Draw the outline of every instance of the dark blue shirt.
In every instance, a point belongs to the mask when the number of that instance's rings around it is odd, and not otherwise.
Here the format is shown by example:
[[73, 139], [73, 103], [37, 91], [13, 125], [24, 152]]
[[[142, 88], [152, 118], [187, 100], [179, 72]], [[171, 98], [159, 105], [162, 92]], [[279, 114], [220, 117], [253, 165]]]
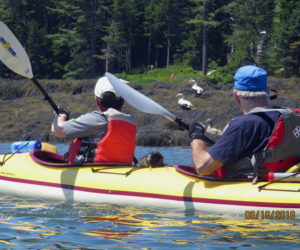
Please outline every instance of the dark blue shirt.
[[224, 133], [221, 137], [208, 151], [211, 156], [216, 160], [222, 162], [225, 166], [233, 164], [240, 159], [246, 157], [251, 157], [255, 153], [261, 151], [267, 144], [272, 134], [274, 128], [279, 118], [280, 114], [278, 111], [271, 111], [269, 112], [251, 113], [237, 117], [230, 122], [227, 128]]

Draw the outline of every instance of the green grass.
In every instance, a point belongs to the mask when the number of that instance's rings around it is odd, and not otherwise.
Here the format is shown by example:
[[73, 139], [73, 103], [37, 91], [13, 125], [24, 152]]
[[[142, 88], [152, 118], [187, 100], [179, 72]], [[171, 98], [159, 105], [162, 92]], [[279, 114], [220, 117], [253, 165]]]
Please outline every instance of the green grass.
[[[146, 85], [156, 81], [161, 81], [169, 83], [178, 83], [188, 78], [198, 78], [202, 76], [203, 76], [200, 71], [195, 70], [192, 68], [188, 66], [178, 65], [172, 65], [167, 68], [158, 68], [151, 70], [148, 71], [144, 74], [127, 74], [124, 72], [120, 74], [115, 74], [120, 78], [126, 80], [130, 82], [135, 83]], [[173, 72], [174, 74], [174, 78], [170, 80], [170, 77]]]

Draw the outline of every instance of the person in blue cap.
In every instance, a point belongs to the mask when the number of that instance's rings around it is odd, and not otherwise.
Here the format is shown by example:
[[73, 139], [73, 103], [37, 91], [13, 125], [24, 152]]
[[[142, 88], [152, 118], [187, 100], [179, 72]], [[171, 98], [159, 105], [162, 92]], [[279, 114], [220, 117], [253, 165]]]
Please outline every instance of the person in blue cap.
[[[278, 122], [281, 116], [281, 112], [277, 109], [270, 109], [269, 94], [269, 89], [267, 85], [267, 72], [259, 67], [251, 65], [247, 65], [239, 68], [234, 75], [234, 87], [233, 92], [236, 103], [243, 114], [233, 119], [227, 126], [219, 140], [211, 147], [207, 149], [204, 142], [205, 127], [202, 123], [198, 122], [191, 123], [189, 127], [189, 134], [191, 141], [192, 157], [196, 172], [200, 175], [212, 175], [219, 178], [232, 178], [238, 176], [242, 173], [253, 174], [253, 156], [257, 155], [265, 149], [270, 142], [270, 138], [274, 136], [280, 137], [282, 133], [277, 127]], [[270, 168], [272, 171], [285, 169], [298, 162], [298, 158], [293, 160], [280, 166], [277, 164]], [[281, 154], [279, 157], [286, 157]]]

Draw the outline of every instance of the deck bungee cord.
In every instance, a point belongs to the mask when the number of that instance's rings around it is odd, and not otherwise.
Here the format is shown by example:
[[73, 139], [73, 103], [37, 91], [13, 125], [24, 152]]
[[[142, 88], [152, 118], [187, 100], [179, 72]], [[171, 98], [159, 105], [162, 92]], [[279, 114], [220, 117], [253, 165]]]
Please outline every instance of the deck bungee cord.
[[[12, 153], [7, 153], [3, 155], [3, 158], [1, 162], [0, 160], [0, 166], [4, 165], [7, 160], [8, 160], [16, 154], [22, 151], [23, 148], [27, 148], [26, 147], [29, 143], [29, 141], [27, 142], [14, 152]], [[10, 155], [7, 159], [6, 156], [8, 155], [10, 154]]]
[[[269, 181], [269, 182], [258, 187], [259, 191], [263, 190], [268, 191], [283, 191], [296, 192], [300, 192], [300, 188], [297, 190], [280, 189], [272, 188], [267, 189], [266, 187], [272, 184], [279, 183], [285, 182], [283, 181], [291, 177], [293, 177], [299, 175], [299, 173], [297, 172], [295, 173], [287, 173], [289, 174], [283, 173], [283, 174], [287, 175], [275, 180]], [[298, 183], [299, 182], [300, 184], [300, 179], [297, 179], [297, 181], [295, 180], [294, 182]]]

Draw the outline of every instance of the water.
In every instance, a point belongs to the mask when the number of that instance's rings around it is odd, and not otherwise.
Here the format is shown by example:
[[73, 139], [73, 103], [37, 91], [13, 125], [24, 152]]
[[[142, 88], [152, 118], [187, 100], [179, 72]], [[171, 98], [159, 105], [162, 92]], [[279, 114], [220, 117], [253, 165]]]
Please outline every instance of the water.
[[[97, 206], [84, 204], [76, 205], [69, 205], [58, 203], [50, 203], [33, 200], [23, 200], [0, 195], [0, 249], [140, 249], [248, 249], [252, 247], [256, 249], [300, 249], [300, 217], [292, 221], [247, 220], [241, 217], [233, 217], [221, 215], [209, 215], [202, 212], [174, 212], [165, 210], [161, 211], [112, 205]], [[146, 147], [137, 147], [136, 155], [138, 159], [151, 151], [160, 151], [163, 155], [166, 163], [172, 163], [191, 164], [190, 156], [191, 152], [189, 148], [173, 147], [152, 148]], [[5, 153], [10, 151], [10, 144], [0, 144], [0, 152]], [[63, 153], [66, 149], [66, 145], [57, 145], [58, 152]]]

